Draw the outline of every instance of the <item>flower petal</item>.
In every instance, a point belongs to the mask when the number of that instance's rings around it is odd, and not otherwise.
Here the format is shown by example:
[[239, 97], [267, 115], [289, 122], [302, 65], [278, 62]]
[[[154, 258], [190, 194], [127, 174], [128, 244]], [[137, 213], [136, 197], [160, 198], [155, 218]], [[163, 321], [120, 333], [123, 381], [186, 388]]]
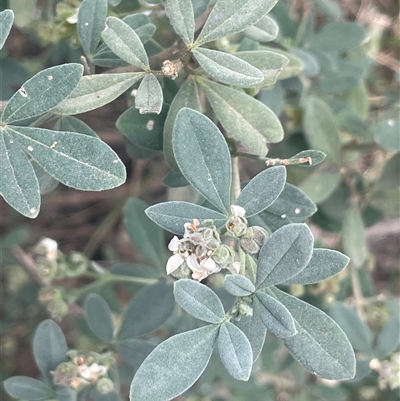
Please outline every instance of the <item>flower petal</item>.
[[180, 266], [181, 266], [184, 261], [184, 260], [180, 254], [175, 254], [169, 258], [167, 263], [166, 270], [167, 274], [171, 274], [174, 271]]
[[200, 266], [194, 254], [190, 254], [186, 260], [186, 263], [188, 266], [192, 271], [193, 272], [202, 272], [203, 270]]
[[226, 268], [233, 274], [239, 274], [241, 265], [239, 261], [235, 261], [237, 262], [234, 262], [229, 266]]
[[179, 248], [180, 241], [177, 236], [174, 236], [169, 243], [168, 248], [169, 250], [174, 252], [178, 251], [178, 246]]
[[246, 212], [244, 208], [240, 206], [236, 205], [231, 205], [231, 211], [233, 215], [233, 216], [238, 217], [244, 217]]

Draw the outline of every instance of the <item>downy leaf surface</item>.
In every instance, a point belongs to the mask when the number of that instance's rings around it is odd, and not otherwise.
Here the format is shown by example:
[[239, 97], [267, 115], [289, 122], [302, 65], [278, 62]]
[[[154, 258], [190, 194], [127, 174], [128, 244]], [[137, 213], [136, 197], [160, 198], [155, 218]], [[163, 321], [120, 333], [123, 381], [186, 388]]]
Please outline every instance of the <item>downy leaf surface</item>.
[[235, 203], [246, 210], [246, 217], [250, 217], [261, 212], [273, 204], [278, 198], [283, 190], [284, 190], [286, 178], [286, 169], [282, 166], [277, 166], [265, 170], [255, 176], [245, 187], [241, 192]]
[[264, 243], [259, 254], [256, 284], [256, 288], [262, 288], [272, 286], [284, 282], [297, 274], [304, 269], [311, 259], [314, 239], [310, 230], [305, 224], [289, 224], [275, 231]]
[[218, 0], [205, 23], [199, 36], [196, 41], [196, 45], [200, 45], [220, 38], [229, 35], [240, 32], [254, 24], [258, 21], [272, 9], [278, 0]]
[[279, 31], [279, 27], [275, 20], [269, 16], [266, 15], [260, 19], [257, 23], [245, 29], [243, 33], [249, 38], [255, 41], [260, 42], [267, 42], [272, 41], [277, 38]]
[[0, 13], [0, 50], [2, 49], [7, 38], [10, 32], [14, 19], [14, 13], [11, 9], [7, 9], [1, 12]]
[[253, 283], [246, 277], [240, 274], [235, 274], [231, 275], [227, 274], [229, 275], [225, 275], [224, 284], [223, 284], [226, 291], [233, 295], [237, 297], [242, 297], [251, 295], [255, 291], [255, 287]]
[[143, 79], [140, 84], [137, 91], [135, 99], [135, 106], [139, 111], [140, 114], [149, 114], [151, 113], [160, 114], [162, 108], [163, 102], [163, 92], [160, 84], [158, 80], [154, 74], [147, 74]]
[[0, 156], [1, 162], [0, 191], [1, 195], [7, 203], [24, 216], [31, 218], [35, 218], [39, 213], [41, 201], [39, 184], [33, 167], [28, 158], [18, 143], [8, 132], [8, 130], [0, 130]]
[[29, 377], [23, 376], [14, 376], [7, 379], [3, 382], [4, 387], [8, 394], [14, 398], [23, 399], [28, 399], [32, 401], [38, 401], [45, 400], [51, 398], [55, 396], [54, 390], [47, 384], [35, 379]]
[[261, 291], [257, 291], [255, 295], [254, 304], [259, 304], [258, 307], [261, 311], [261, 319], [266, 328], [275, 335], [282, 338], [287, 338], [296, 334], [296, 330], [294, 321], [290, 313], [284, 305], [271, 295]]
[[264, 156], [268, 151], [266, 145], [267, 142], [280, 142], [283, 138], [283, 128], [278, 118], [269, 108], [259, 101], [241, 91], [230, 88], [213, 82], [208, 80], [201, 80], [200, 83], [219, 121], [224, 128], [232, 137], [246, 148], [250, 152], [255, 155]]
[[177, 115], [173, 133], [173, 149], [178, 166], [182, 173], [195, 189], [222, 212], [229, 213], [230, 201], [231, 179], [231, 167], [230, 154], [225, 139], [219, 130], [211, 120], [202, 114], [189, 108], [183, 108]]
[[84, 308], [86, 315], [86, 319], [89, 326], [95, 335], [105, 342], [107, 343], [112, 341], [114, 329], [113, 324], [112, 316], [110, 308], [105, 300], [101, 296], [97, 294], [91, 293], [85, 299], [84, 304]]
[[285, 285], [299, 284], [303, 285], [312, 284], [319, 282], [334, 276], [339, 273], [348, 265], [350, 258], [339, 252], [334, 250], [319, 248], [313, 250], [312, 256], [307, 266], [299, 274], [284, 282]]
[[60, 182], [75, 189], [96, 191], [114, 188], [124, 183], [126, 178], [126, 172], [125, 167], [114, 151], [100, 139], [86, 135], [70, 132], [63, 132], [31, 127], [9, 126], [8, 131], [12, 136], [14, 140], [24, 147], [25, 151], [47, 172]]
[[106, 20], [108, 7], [107, 0], [83, 0], [79, 8], [78, 17], [77, 30], [82, 47], [86, 55], [90, 57], [96, 50], [101, 38], [101, 33], [104, 28]]
[[251, 345], [245, 334], [235, 325], [229, 321], [221, 325], [218, 337], [218, 349], [220, 357], [229, 374], [236, 379], [246, 381], [249, 379], [253, 362], [253, 357]]
[[174, 309], [175, 305], [173, 293], [173, 286], [162, 281], [157, 282], [159, 283], [144, 287], [136, 293], [134, 297], [128, 304], [123, 314], [121, 327], [117, 336], [119, 341], [142, 336], [146, 334], [150, 333], [160, 327], [171, 315]]
[[81, 78], [83, 70], [82, 66], [74, 63], [70, 63], [46, 69], [38, 73], [26, 82], [12, 97], [7, 104], [0, 119], [5, 123], [9, 124], [39, 116], [52, 109], [60, 103], [64, 99], [68, 97], [77, 85]]
[[355, 357], [351, 344], [342, 330], [330, 317], [320, 310], [306, 303], [273, 287], [272, 291], [279, 301], [283, 303], [294, 318], [298, 334], [283, 340], [285, 345], [293, 357], [310, 372], [324, 378], [331, 380], [345, 380], [353, 378], [355, 374]]
[[137, 72], [132, 73], [106, 74], [89, 75], [83, 76], [76, 87], [71, 94], [56, 107], [51, 111], [56, 114], [69, 115], [79, 114], [104, 106], [114, 100], [128, 89], [136, 82], [144, 77], [146, 73]]
[[168, 401], [179, 395], [192, 386], [204, 371], [211, 357], [218, 333], [218, 325], [209, 325], [204, 327], [175, 335], [163, 342], [156, 348], [152, 352], [146, 359], [138, 370], [131, 384], [130, 393], [130, 399], [133, 401], [139, 400]]
[[193, 43], [195, 26], [194, 19], [194, 13], [192, 4], [192, 0], [164, 0], [165, 11], [167, 16], [174, 30], [183, 40], [186, 45], [189, 45]]
[[59, 364], [67, 360], [67, 354], [68, 349], [65, 337], [58, 325], [53, 321], [48, 319], [41, 322], [37, 328], [33, 340], [33, 352], [36, 363], [43, 375], [51, 382], [52, 382], [53, 377], [50, 372], [56, 368]]
[[226, 216], [214, 210], [192, 203], [180, 201], [171, 201], [169, 202], [161, 202], [146, 209], [147, 216], [162, 228], [175, 234], [183, 236], [184, 232], [184, 224], [191, 222], [197, 218], [200, 222], [205, 219], [213, 219], [214, 223], [217, 227], [222, 226], [226, 221]]
[[113, 52], [123, 60], [146, 71], [150, 70], [148, 57], [143, 45], [139, 37], [133, 29], [125, 22], [115, 17], [107, 17], [105, 29], [102, 32], [102, 37], [104, 41]]
[[263, 73], [261, 71], [245, 61], [229, 53], [205, 48], [198, 48], [192, 52], [195, 58], [199, 64], [207, 74], [225, 84], [239, 86], [251, 86], [259, 84], [263, 81], [264, 77]]
[[210, 323], [221, 323], [225, 316], [224, 308], [218, 296], [209, 287], [190, 279], [180, 279], [174, 283], [174, 291], [175, 301], [188, 313], [198, 319]]

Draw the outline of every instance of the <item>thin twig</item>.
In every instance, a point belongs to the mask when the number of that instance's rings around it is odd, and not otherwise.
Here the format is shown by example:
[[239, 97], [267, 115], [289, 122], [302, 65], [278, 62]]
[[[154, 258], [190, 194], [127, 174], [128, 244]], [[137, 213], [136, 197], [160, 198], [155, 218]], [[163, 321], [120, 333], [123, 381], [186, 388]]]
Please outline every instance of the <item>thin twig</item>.
[[232, 200], [234, 201], [239, 197], [241, 190], [240, 177], [239, 162], [239, 158], [237, 157], [233, 157], [232, 160], [232, 186], [234, 199]]

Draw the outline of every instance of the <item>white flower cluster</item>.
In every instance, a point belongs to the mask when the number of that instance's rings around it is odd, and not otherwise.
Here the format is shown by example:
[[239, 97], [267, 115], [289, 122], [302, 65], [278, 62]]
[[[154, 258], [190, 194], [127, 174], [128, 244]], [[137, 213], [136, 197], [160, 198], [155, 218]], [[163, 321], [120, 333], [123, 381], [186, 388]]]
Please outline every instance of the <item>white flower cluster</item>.
[[[175, 254], [168, 259], [166, 270], [168, 275], [180, 269], [182, 271], [188, 270], [194, 280], [201, 281], [211, 274], [218, 273], [222, 268], [226, 268], [233, 274], [238, 274], [240, 269], [240, 262], [234, 261], [235, 257], [235, 251], [222, 243], [216, 228], [211, 220], [205, 220], [201, 225], [199, 219], [193, 219], [193, 222], [184, 224], [185, 230], [183, 238], [179, 240], [177, 236], [173, 237], [168, 246], [169, 250]], [[241, 210], [236, 211], [234, 208], [240, 208], [237, 206], [232, 209], [233, 214], [240, 213], [245, 213]]]

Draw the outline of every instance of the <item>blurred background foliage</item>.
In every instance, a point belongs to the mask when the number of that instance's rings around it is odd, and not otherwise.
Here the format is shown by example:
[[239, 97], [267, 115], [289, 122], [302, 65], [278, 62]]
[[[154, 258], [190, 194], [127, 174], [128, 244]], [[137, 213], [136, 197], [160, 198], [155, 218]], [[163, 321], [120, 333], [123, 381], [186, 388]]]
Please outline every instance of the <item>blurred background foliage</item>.
[[[327, 281], [309, 286], [291, 286], [290, 292], [328, 312], [346, 332], [357, 354], [357, 376], [352, 380], [341, 383], [317, 379], [305, 371], [283, 349], [280, 341], [269, 334], [261, 358], [256, 362], [255, 372], [248, 383], [237, 382], [224, 373], [216, 357], [196, 386], [184, 396], [191, 400], [267, 400], [385, 401], [398, 400], [400, 381], [399, 322], [400, 231], [399, 208], [400, 147], [399, 92], [400, 83], [399, 54], [400, 35], [399, 4], [396, 0], [367, 1], [363, 0], [280, 0], [270, 15], [279, 27], [278, 37], [267, 46], [288, 55], [290, 62], [273, 87], [253, 93], [280, 117], [285, 129], [285, 140], [271, 147], [267, 157], [285, 159], [311, 147], [325, 152], [328, 160], [315, 167], [288, 166], [288, 181], [300, 187], [318, 206], [319, 210], [308, 220], [319, 245], [343, 251], [353, 260], [345, 272]], [[35, 221], [27, 221], [1, 200], [0, 251], [2, 290], [1, 319], [1, 379], [16, 375], [37, 377], [39, 373], [30, 350], [33, 333], [39, 322], [50, 316], [59, 321], [70, 347], [84, 352], [103, 351], [104, 344], [93, 336], [85, 320], [82, 307], [73, 303], [75, 290], [89, 283], [88, 259], [96, 260], [103, 267], [129, 270], [129, 263], [147, 263], [140, 251], [142, 239], [133, 238], [134, 247], [120, 222], [123, 206], [128, 196], [139, 197], [152, 204], [165, 199], [193, 199], [193, 193], [189, 187], [166, 188], [162, 183], [169, 169], [159, 151], [122, 137], [115, 125], [119, 117], [134, 100], [131, 92], [112, 103], [78, 117], [118, 152], [128, 169], [128, 183], [114, 190], [98, 193], [82, 193], [60, 186], [44, 197], [42, 211]], [[7, 100], [27, 79], [46, 67], [68, 62], [79, 62], [82, 53], [76, 28], [76, 9], [80, 4], [80, 0], [2, 0], [2, 9], [9, 7], [15, 12], [15, 23], [5, 47], [0, 54], [1, 100]], [[149, 56], [171, 46], [176, 38], [160, 6], [151, 7], [142, 0], [110, 1], [109, 15], [122, 16], [145, 11], [157, 29], [145, 46]], [[55, 239], [60, 249], [54, 279], [63, 294], [53, 303], [48, 303], [42, 289], [47, 277], [38, 275], [35, 245], [43, 235]], [[117, 320], [122, 307], [141, 287], [135, 283], [109, 284], [97, 289], [107, 302]], [[257, 35], [240, 35], [218, 41], [216, 46], [222, 50], [266, 49], [266, 45], [257, 41]], [[117, 362], [122, 396], [126, 393], [134, 368], [119, 358]], [[241, 160], [242, 179], [249, 178], [264, 168], [261, 161]], [[165, 79], [164, 102], [169, 105], [179, 88], [174, 81]], [[174, 315], [158, 333], [162, 337], [174, 327]], [[155, 126], [162, 126], [167, 113], [161, 113]], [[146, 120], [137, 129], [145, 130]], [[282, 224], [278, 217], [274, 230]], [[98, 66], [98, 73], [106, 70]]]

